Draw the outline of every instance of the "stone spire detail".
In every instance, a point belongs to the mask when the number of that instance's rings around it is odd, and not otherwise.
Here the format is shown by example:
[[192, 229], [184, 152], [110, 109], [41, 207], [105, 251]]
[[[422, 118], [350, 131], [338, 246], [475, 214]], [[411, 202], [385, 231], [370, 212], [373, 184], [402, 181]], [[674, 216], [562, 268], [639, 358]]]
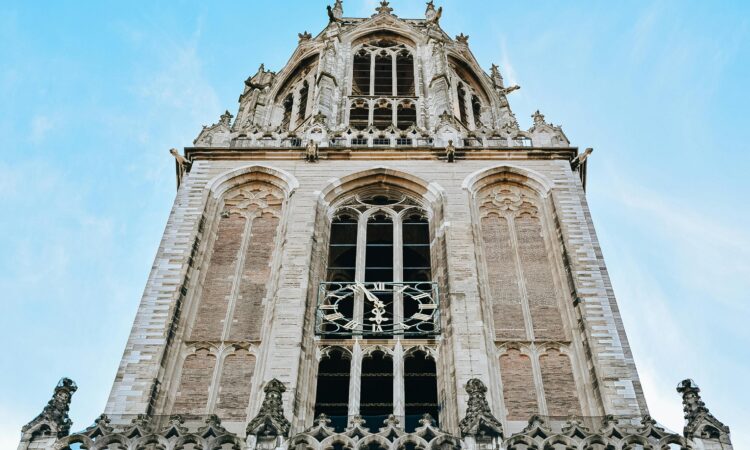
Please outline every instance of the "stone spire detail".
[[686, 379], [679, 383], [676, 389], [678, 393], [682, 394], [684, 415], [686, 422], [683, 433], [686, 438], [696, 438], [716, 440], [722, 443], [730, 444], [729, 428], [711, 414], [700, 397], [700, 389], [694, 381], [690, 379]]
[[268, 382], [264, 389], [265, 397], [258, 413], [247, 426], [246, 431], [248, 435], [252, 435], [268, 437], [287, 436], [290, 429], [290, 423], [284, 415], [282, 399], [282, 394], [287, 390], [282, 382], [274, 378]]
[[465, 389], [469, 396], [468, 404], [466, 414], [459, 424], [462, 436], [485, 436], [502, 438], [503, 434], [502, 424], [492, 415], [486, 396], [487, 388], [481, 380], [474, 378], [467, 382]]
[[376, 12], [379, 14], [392, 14], [393, 9], [389, 5], [389, 1], [385, 0], [381, 0], [380, 4], [381, 5], [376, 8]]
[[42, 424], [46, 425], [50, 428], [50, 432], [60, 437], [67, 436], [69, 432], [72, 422], [68, 415], [69, 408], [72, 396], [77, 390], [77, 386], [70, 378], [62, 378], [55, 388], [54, 393], [51, 399], [40, 414], [21, 429], [23, 433], [30, 431]]

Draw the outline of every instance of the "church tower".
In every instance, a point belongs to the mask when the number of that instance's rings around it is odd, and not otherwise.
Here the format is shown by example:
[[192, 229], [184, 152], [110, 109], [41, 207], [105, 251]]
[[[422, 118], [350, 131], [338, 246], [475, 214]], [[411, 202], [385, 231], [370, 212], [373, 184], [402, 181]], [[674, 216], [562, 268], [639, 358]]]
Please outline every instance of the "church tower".
[[728, 429], [708, 412], [693, 381], [681, 382], [687, 424], [682, 435], [663, 429], [649, 413], [585, 197], [587, 159], [593, 150], [573, 147], [563, 131], [537, 110], [530, 128], [523, 130], [509, 106], [509, 95], [520, 87], [506, 85], [497, 65], [485, 72], [470, 51], [468, 35], [449, 36], [439, 25], [443, 9], [429, 2], [423, 18], [403, 19], [383, 0], [370, 18], [349, 18], [339, 0], [328, 8], [329, 24], [315, 36], [304, 31], [287, 65], [275, 72], [262, 66], [245, 81], [236, 115], [226, 112], [181, 152], [175, 151], [178, 191], [104, 414], [91, 427], [71, 435], [67, 409], [76, 384], [64, 378], [44, 412], [26, 426], [19, 448], [155, 449], [440, 450], [469, 449], [731, 449]]

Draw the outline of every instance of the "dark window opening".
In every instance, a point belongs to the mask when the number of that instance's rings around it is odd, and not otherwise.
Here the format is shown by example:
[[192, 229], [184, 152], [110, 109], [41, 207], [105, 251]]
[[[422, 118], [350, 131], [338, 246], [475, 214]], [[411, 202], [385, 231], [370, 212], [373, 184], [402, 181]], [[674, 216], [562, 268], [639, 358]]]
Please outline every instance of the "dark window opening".
[[407, 52], [403, 52], [396, 58], [397, 78], [397, 94], [400, 96], [415, 96], [415, 88], [414, 65], [413, 58], [411, 54]]
[[368, 127], [369, 116], [369, 112], [366, 105], [358, 105], [354, 104], [356, 105], [352, 105], [350, 112], [350, 118], [349, 122], [351, 127], [358, 130], [363, 130]]
[[[389, 215], [382, 213], [376, 213], [368, 219], [365, 261], [365, 282], [393, 281], [393, 223]], [[373, 302], [365, 300], [364, 305], [364, 325], [365, 337], [369, 336], [366, 332], [381, 332], [378, 336], [383, 337], [382, 332], [375, 323], [368, 320], [376, 315], [373, 311], [375, 307]], [[386, 317], [393, 317], [393, 295], [389, 292], [374, 292], [375, 296], [385, 305]]]
[[370, 82], [371, 60], [371, 56], [368, 52], [362, 51], [354, 56], [353, 65], [353, 76], [352, 91], [353, 95], [370, 95]]
[[361, 382], [360, 415], [365, 419], [367, 424], [376, 428], [393, 412], [393, 362], [390, 356], [381, 351], [377, 350], [362, 359]]
[[377, 105], [373, 112], [373, 126], [380, 130], [384, 130], [393, 124], [393, 117], [392, 110], [389, 104]]
[[307, 81], [304, 81], [299, 93], [299, 99], [297, 119], [297, 127], [301, 124], [307, 116], [306, 115], [307, 104], [309, 91], [309, 86]]
[[351, 145], [354, 146], [367, 146], [368, 142], [368, 139], [359, 137], [360, 138], [355, 138], [351, 139]]
[[282, 104], [284, 111], [281, 124], [281, 130], [289, 130], [292, 113], [293, 103], [293, 96], [290, 92], [285, 98]]
[[[427, 219], [417, 215], [406, 217], [402, 224], [403, 248], [403, 280], [408, 282], [411, 281], [431, 281], [431, 269], [430, 248], [429, 225]], [[405, 317], [408, 316], [406, 311], [407, 305], [405, 303]]]
[[320, 361], [318, 370], [317, 387], [315, 407], [315, 417], [325, 413], [331, 420], [331, 426], [338, 432], [343, 432], [347, 424], [349, 393], [350, 367], [350, 359], [343, 349], [333, 348]]
[[354, 281], [354, 276], [356, 264], [357, 227], [357, 221], [355, 217], [349, 216], [343, 216], [334, 220], [331, 225], [331, 230], [329, 248], [327, 281], [331, 282], [346, 281]]
[[389, 96], [393, 95], [392, 62], [392, 57], [388, 54], [383, 55], [378, 55], [375, 57], [374, 80], [374, 95], [384, 95]]
[[480, 100], [476, 95], [472, 95], [472, 109], [475, 127], [479, 129], [482, 125], [481, 116], [481, 110], [482, 106]]
[[417, 351], [408, 355], [404, 361], [405, 414], [405, 432], [413, 432], [419, 425], [419, 421], [424, 414], [430, 414], [435, 421], [435, 426], [438, 426], [439, 405], [438, 403], [436, 369], [435, 361], [422, 351]]
[[397, 124], [397, 128], [400, 130], [406, 130], [411, 126], [416, 124], [416, 110], [415, 105], [411, 105], [407, 106], [403, 105], [398, 105]]
[[467, 117], [466, 104], [465, 100], [466, 92], [464, 87], [462, 83], [459, 83], [457, 89], [459, 116], [460, 121], [465, 125], [467, 124]]
[[412, 144], [412, 139], [408, 138], [397, 138], [396, 143], [397, 146], [411, 146]]

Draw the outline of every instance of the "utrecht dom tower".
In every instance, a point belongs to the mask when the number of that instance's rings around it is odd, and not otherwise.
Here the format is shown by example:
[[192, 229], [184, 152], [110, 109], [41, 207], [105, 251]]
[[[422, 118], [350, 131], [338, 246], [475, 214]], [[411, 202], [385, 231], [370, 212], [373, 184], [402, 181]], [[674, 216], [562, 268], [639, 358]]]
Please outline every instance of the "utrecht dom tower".
[[676, 388], [684, 403], [685, 427], [677, 433], [666, 429], [650, 416], [585, 197], [587, 158], [591, 152], [571, 145], [564, 132], [537, 111], [530, 129], [521, 129], [507, 99], [518, 86], [507, 86], [497, 65], [484, 72], [470, 50], [468, 35], [448, 36], [439, 23], [444, 10], [429, 1], [423, 18], [399, 18], [384, 0], [369, 18], [346, 17], [341, 0], [328, 8], [329, 24], [315, 36], [304, 31], [288, 63], [274, 73], [263, 66], [245, 81], [235, 116], [226, 111], [215, 124], [202, 128], [192, 147], [171, 151], [176, 160], [178, 191], [104, 413], [89, 427], [72, 428], [67, 409], [77, 387], [71, 379], [62, 379], [45, 409], [23, 428], [19, 449], [160, 450], [501, 450], [731, 449], [729, 429], [709, 412], [694, 381], [685, 380]]

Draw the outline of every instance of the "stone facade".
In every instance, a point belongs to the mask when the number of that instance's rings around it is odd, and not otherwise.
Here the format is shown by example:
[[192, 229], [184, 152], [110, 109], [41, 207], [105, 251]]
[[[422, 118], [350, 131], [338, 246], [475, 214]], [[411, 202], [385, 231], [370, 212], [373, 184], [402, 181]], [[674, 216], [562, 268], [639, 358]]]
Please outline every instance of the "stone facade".
[[[585, 198], [586, 159], [591, 152], [572, 147], [562, 130], [535, 112], [531, 129], [521, 130], [507, 99], [517, 86], [506, 87], [497, 65], [485, 74], [471, 53], [465, 34], [452, 39], [439, 26], [442, 9], [429, 2], [423, 19], [400, 19], [384, 0], [370, 18], [345, 18], [341, 0], [328, 9], [330, 23], [316, 37], [304, 31], [289, 63], [276, 74], [262, 67], [246, 81], [236, 118], [227, 112], [213, 125], [205, 127], [183, 156], [176, 152], [178, 191], [103, 417], [93, 427], [68, 436], [67, 404], [75, 389], [68, 388], [25, 428], [20, 448], [66, 448], [75, 442], [92, 449], [337, 448], [502, 448], [506, 449], [559, 448], [731, 448], [728, 429], [707, 412], [693, 383], [681, 383], [689, 424], [684, 437], [664, 431], [650, 417]], [[418, 210], [428, 229], [429, 275], [437, 294], [434, 331], [419, 335], [354, 332], [333, 338], [320, 335], [320, 283], [329, 280], [333, 228], [345, 209], [378, 196], [399, 199], [397, 206], [371, 206], [373, 216], [391, 210], [395, 252], [389, 282], [404, 283], [408, 268], [404, 209]], [[337, 428], [325, 414], [316, 414], [326, 393], [316, 392], [320, 363], [336, 353], [348, 372], [329, 374], [346, 380], [345, 426]], [[385, 374], [367, 372], [379, 360], [388, 360], [388, 392], [379, 392], [390, 409], [382, 426], [361, 414], [373, 392], [362, 390], [360, 380]], [[357, 244], [351, 268], [358, 283], [367, 282], [370, 212], [355, 224]], [[410, 400], [419, 384], [409, 383], [409, 376], [435, 381], [437, 403]], [[393, 320], [407, 316], [404, 300], [394, 293]], [[415, 422], [413, 415], [420, 404], [435, 408]]]

